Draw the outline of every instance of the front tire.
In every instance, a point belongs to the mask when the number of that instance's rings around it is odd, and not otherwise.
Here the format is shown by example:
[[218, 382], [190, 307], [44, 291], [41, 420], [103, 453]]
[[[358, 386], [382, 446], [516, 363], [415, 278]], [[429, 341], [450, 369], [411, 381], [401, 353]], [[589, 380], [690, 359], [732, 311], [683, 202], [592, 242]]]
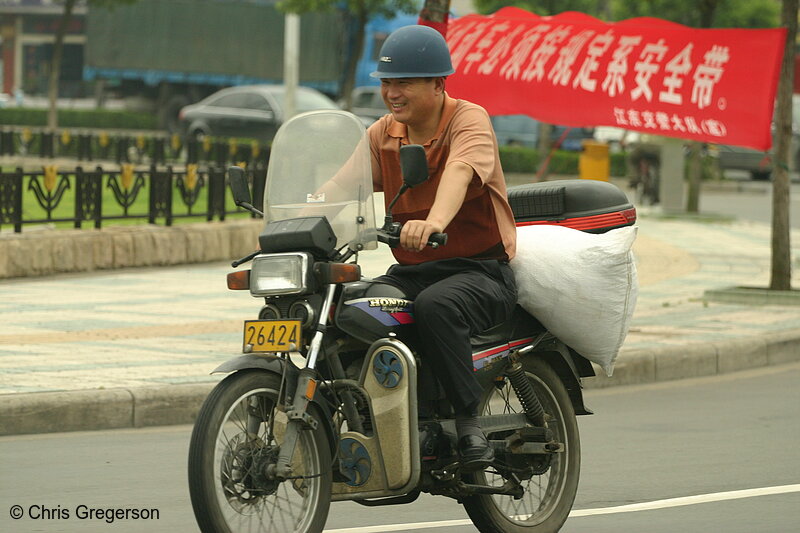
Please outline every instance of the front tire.
[[[463, 504], [474, 525], [483, 533], [554, 533], [560, 530], [572, 507], [578, 486], [581, 456], [577, 421], [572, 403], [561, 380], [551, 367], [540, 358], [530, 357], [521, 362], [548, 419], [547, 423], [555, 441], [563, 445], [565, 451], [549, 454], [549, 468], [543, 467], [540, 461], [534, 469], [545, 472], [521, 480], [524, 493], [521, 499], [516, 500], [511, 496], [489, 495], [478, 495], [465, 499]], [[507, 379], [502, 389], [490, 383], [485, 390], [482, 400], [482, 410], [485, 415], [524, 412], [511, 386]], [[500, 486], [506, 481], [492, 466], [483, 471], [473, 474], [470, 482], [483, 485]], [[502, 463], [510, 463], [501, 454], [496, 458]], [[501, 439], [504, 435], [486, 435], [491, 439]]]
[[201, 530], [206, 533], [233, 533], [256, 530], [267, 533], [314, 533], [322, 531], [328, 515], [332, 482], [330, 448], [322, 423], [314, 430], [304, 430], [300, 432], [291, 465], [295, 478], [280, 482], [266, 475], [266, 467], [275, 461], [286, 431], [287, 419], [285, 413], [276, 409], [281, 380], [279, 375], [257, 371], [242, 371], [231, 375], [218, 384], [203, 404], [192, 434], [189, 452], [189, 488], [194, 513]]

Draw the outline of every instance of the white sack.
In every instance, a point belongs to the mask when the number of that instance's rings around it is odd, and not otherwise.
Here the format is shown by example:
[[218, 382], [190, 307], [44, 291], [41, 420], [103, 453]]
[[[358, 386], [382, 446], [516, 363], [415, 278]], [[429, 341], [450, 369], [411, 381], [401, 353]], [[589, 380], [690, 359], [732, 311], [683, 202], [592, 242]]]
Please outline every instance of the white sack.
[[638, 294], [638, 282], [635, 263], [631, 248], [638, 229], [632, 226], [616, 229], [603, 234], [592, 234], [569, 228], [547, 225], [532, 225], [517, 228], [517, 254], [510, 264], [515, 274], [519, 294], [518, 303], [536, 318], [554, 335], [583, 356], [601, 366], [608, 376], [612, 375], [615, 360], [627, 334]]

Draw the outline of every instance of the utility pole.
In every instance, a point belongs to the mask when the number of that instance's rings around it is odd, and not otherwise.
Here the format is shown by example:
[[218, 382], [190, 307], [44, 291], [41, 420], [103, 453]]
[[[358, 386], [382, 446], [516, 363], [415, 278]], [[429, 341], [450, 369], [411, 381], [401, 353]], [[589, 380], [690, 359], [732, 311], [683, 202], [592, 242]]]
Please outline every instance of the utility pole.
[[291, 118], [295, 114], [296, 108], [296, 93], [299, 82], [299, 60], [300, 38], [300, 16], [295, 13], [287, 13], [285, 16], [284, 55], [284, 83], [285, 87], [284, 108], [284, 122]]

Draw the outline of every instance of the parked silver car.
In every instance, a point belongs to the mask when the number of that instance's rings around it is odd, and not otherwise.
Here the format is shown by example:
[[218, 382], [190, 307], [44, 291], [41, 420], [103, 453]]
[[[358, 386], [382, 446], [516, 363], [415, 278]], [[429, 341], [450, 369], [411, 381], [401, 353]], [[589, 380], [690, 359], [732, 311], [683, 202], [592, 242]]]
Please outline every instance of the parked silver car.
[[[750, 173], [753, 179], [769, 179], [773, 168], [773, 155], [775, 147], [774, 142], [772, 150], [766, 152], [742, 147], [727, 145], [721, 145], [717, 146], [719, 166], [721, 171], [730, 170], [744, 170]], [[790, 144], [789, 161], [789, 170], [793, 172], [800, 171], [800, 95], [793, 95], [793, 102], [792, 139]]]
[[[497, 115], [490, 117], [499, 145], [522, 146], [537, 148], [540, 135], [541, 123], [526, 115]], [[551, 144], [559, 143], [560, 150], [579, 151], [583, 149], [583, 141], [593, 139], [594, 128], [586, 127], [571, 127], [559, 125], [553, 125], [550, 132]]]
[[[263, 142], [271, 141], [285, 117], [284, 105], [285, 89], [284, 85], [273, 85], [265, 84], [231, 87], [223, 89], [194, 104], [183, 107], [179, 114], [179, 130], [183, 135], [196, 138], [206, 135], [224, 137], [239, 137], [256, 139]], [[336, 103], [319, 91], [305, 87], [298, 87], [295, 99], [296, 113], [320, 109], [339, 109]]]
[[374, 121], [380, 118], [389, 112], [383, 100], [380, 90], [380, 86], [361, 86], [353, 89], [352, 96], [352, 107], [351, 111], [355, 114], [362, 117], [367, 117]]

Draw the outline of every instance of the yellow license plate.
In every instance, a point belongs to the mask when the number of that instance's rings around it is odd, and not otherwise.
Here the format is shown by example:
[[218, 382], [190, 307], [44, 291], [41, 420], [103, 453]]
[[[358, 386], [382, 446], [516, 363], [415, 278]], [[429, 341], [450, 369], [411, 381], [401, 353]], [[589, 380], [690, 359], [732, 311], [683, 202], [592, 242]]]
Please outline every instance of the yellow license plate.
[[253, 320], [244, 322], [244, 352], [282, 352], [299, 350], [302, 345], [301, 332], [301, 321], [297, 320]]

